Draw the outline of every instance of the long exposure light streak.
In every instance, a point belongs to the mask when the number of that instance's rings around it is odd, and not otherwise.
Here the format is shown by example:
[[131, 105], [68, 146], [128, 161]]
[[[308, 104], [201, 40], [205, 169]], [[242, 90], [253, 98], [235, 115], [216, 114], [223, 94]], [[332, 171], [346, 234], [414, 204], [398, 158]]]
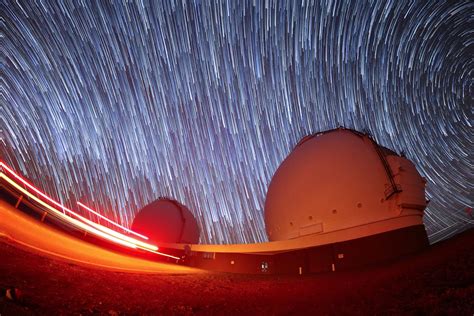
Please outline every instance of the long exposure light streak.
[[87, 232], [113, 242], [130, 248], [137, 248], [135, 244], [123, 240], [110, 235], [99, 230], [71, 217], [66, 215], [62, 212], [54, 208], [45, 202], [29, 192], [23, 188], [14, 181], [2, 173], [1, 172], [0, 178], [6, 181], [20, 192], [33, 200], [38, 203], [43, 207], [50, 211], [54, 215], [75, 227], [83, 230]]
[[[155, 245], [148, 244], [117, 232], [92, 221], [67, 208], [63, 205], [52, 199], [45, 194], [16, 173], [4, 163], [0, 161], [0, 179], [6, 181], [20, 192], [32, 199], [48, 210], [54, 215], [74, 226], [92, 234], [130, 248], [137, 248], [163, 256], [173, 258], [178, 260], [180, 258], [157, 251], [159, 248]], [[62, 212], [53, 207], [24, 188], [6, 175], [2, 170], [5, 170], [19, 181], [44, 199], [58, 207]], [[70, 216], [66, 215], [65, 213], [72, 215]], [[71, 216], [78, 218], [76, 219], [72, 218]]]
[[[122, 239], [140, 246], [146, 249], [156, 250], [158, 249], [156, 246], [147, 244], [124, 235], [110, 229], [99, 224], [93, 222], [73, 211], [63, 205], [52, 199], [27, 181], [16, 173], [4, 163], [0, 161], [0, 168], [6, 170], [18, 180], [46, 200], [51, 203], [58, 207], [65, 212], [69, 214], [110, 235], [113, 235], [117, 238]], [[93, 212], [95, 214], [102, 217], [99, 213]], [[132, 232], [131, 230], [127, 229], [125, 230]], [[87, 210], [92, 211], [91, 208]], [[121, 227], [123, 226], [116, 224]], [[113, 223], [115, 222], [109, 221]]]
[[139, 237], [147, 240], [149, 238], [145, 236], [131, 230], [111, 220], [97, 212], [93, 210], [87, 206], [81, 203], [82, 202], [77, 202], [77, 204], [81, 207], [97, 216], [102, 219], [112, 224], [113, 225], [118, 227], [126, 231], [131, 234], [133, 234]]

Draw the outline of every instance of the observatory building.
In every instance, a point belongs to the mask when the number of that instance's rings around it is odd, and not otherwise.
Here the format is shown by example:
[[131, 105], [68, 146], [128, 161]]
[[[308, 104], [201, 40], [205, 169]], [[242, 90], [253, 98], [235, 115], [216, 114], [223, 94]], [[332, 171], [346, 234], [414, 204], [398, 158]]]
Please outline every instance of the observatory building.
[[[219, 245], [209, 245], [197, 244], [198, 232], [196, 223], [190, 212], [178, 203], [170, 200], [158, 200], [146, 207], [137, 215], [132, 228], [162, 243], [158, 243], [161, 249], [183, 258], [182, 263], [203, 269], [229, 272], [275, 274], [301, 274], [343, 270], [387, 260], [416, 252], [429, 245], [423, 222], [423, 214], [427, 204], [425, 197], [425, 180], [420, 175], [411, 161], [389, 149], [379, 145], [368, 135], [349, 129], [340, 128], [304, 137], [277, 169], [270, 183], [265, 201], [264, 216], [269, 242], [249, 244]], [[150, 227], [152, 222], [160, 226]]]
[[359, 238], [405, 228], [417, 228], [424, 239], [425, 234], [422, 218], [427, 202], [425, 198], [425, 180], [420, 176], [412, 162], [390, 150], [377, 144], [367, 135], [348, 129], [337, 129], [304, 137], [276, 171], [269, 186], [265, 204], [265, 223], [269, 240], [274, 241], [297, 239], [305, 236], [322, 234], [328, 236], [328, 243]]
[[[199, 227], [191, 211], [174, 199], [161, 198], [147, 205], [136, 214], [131, 227], [134, 232], [147, 236], [152, 244], [158, 246], [162, 255], [161, 259], [207, 270], [241, 273], [266, 274], [307, 274], [350, 269], [389, 260], [419, 251], [428, 246], [428, 239], [423, 223], [423, 216], [427, 203], [425, 196], [425, 179], [420, 175], [411, 161], [391, 150], [377, 144], [370, 136], [350, 129], [338, 128], [305, 137], [296, 145], [276, 171], [269, 186], [264, 207], [264, 219], [269, 241], [261, 243], [224, 245], [208, 244], [199, 244]], [[1, 163], [0, 168], [5, 195], [14, 197], [15, 208], [21, 203], [32, 210], [41, 212], [43, 221], [45, 217], [54, 207], [36, 197], [3, 173], [3, 167], [19, 181], [24, 181]], [[67, 216], [57, 210], [59, 221]], [[25, 193], [33, 200], [21, 201]], [[82, 233], [84, 226], [77, 226]]]

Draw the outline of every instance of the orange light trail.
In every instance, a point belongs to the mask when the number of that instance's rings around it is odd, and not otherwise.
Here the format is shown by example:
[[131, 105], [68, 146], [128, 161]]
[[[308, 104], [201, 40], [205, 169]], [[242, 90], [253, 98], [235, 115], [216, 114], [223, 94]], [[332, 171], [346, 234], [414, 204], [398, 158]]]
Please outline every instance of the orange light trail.
[[158, 250], [158, 247], [142, 242], [130, 237], [124, 235], [120, 233], [108, 228], [104, 226], [93, 222], [73, 211], [67, 208], [63, 205], [49, 197], [17, 174], [11, 169], [2, 162], [0, 162], [0, 166], [4, 168], [17, 179], [23, 183], [29, 188], [64, 211], [72, 215], [86, 223], [106, 233], [115, 237], [137, 245], [146, 250]]
[[[130, 248], [137, 249], [137, 248], [163, 256], [178, 260], [181, 258], [156, 251], [160, 249], [155, 245], [150, 244], [140, 241], [109, 228], [94, 222], [69, 209], [51, 198], [31, 184], [16, 173], [4, 163], [0, 160], [0, 166], [2, 169], [0, 176], [17, 189], [43, 206], [57, 216], [73, 225], [82, 229], [94, 235], [101, 237], [110, 241]], [[43, 201], [28, 191], [3, 173], [3, 169], [7, 170], [11, 175], [37, 194], [64, 211], [62, 212]], [[147, 237], [134, 232], [110, 220], [89, 208], [78, 201], [78, 205], [116, 225], [141, 237], [148, 239]], [[64, 212], [68, 213], [82, 221], [80, 221], [75, 219], [63, 213]]]
[[78, 205], [88, 211], [94, 214], [112, 224], [124, 230], [141, 238], [148, 240], [148, 237], [145, 236], [131, 230], [111, 220], [106, 217], [95, 211], [89, 207], [80, 202], [77, 202]]
[[96, 235], [108, 240], [122, 245], [131, 248], [138, 248], [134, 244], [109, 235], [86, 224], [68, 216], [65, 214], [49, 205], [48, 204], [32, 194], [8, 177], [2, 173], [1, 177], [22, 193], [35, 201], [50, 211], [55, 215], [71, 224], [76, 227], [78, 227], [94, 235]]
[[180, 260], [180, 258], [178, 257], [163, 253], [156, 251], [150, 251], [150, 252], [161, 255], [162, 256], [164, 256], [178, 260]]

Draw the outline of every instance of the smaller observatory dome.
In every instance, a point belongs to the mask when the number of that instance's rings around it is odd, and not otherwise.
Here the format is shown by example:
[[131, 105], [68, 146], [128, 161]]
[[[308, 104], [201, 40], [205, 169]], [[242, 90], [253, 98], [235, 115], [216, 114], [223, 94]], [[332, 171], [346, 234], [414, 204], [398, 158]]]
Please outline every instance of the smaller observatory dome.
[[136, 215], [132, 224], [132, 230], [147, 236], [151, 241], [173, 243], [184, 243], [197, 244], [199, 241], [199, 228], [196, 220], [188, 208], [176, 201], [168, 198], [161, 198], [149, 204], [140, 210]]

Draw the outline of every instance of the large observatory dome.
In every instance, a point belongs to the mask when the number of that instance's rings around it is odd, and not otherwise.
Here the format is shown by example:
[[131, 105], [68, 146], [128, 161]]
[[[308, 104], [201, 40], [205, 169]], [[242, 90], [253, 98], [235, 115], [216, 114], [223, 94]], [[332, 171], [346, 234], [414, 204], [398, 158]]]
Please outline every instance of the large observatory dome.
[[141, 209], [136, 215], [132, 224], [132, 230], [149, 237], [151, 241], [173, 243], [190, 243], [195, 244], [199, 242], [199, 228], [193, 215], [185, 206], [174, 200], [166, 198], [160, 198]]
[[[265, 204], [265, 220], [268, 236], [271, 241], [286, 240], [314, 234], [329, 235], [337, 232], [339, 240], [347, 240], [416, 225], [422, 225], [422, 215], [426, 206], [425, 193], [425, 180], [420, 176], [412, 162], [388, 149], [378, 145], [368, 136], [358, 132], [346, 129], [336, 129], [303, 138], [277, 170], [270, 183]], [[329, 238], [327, 242], [335, 241]]]

